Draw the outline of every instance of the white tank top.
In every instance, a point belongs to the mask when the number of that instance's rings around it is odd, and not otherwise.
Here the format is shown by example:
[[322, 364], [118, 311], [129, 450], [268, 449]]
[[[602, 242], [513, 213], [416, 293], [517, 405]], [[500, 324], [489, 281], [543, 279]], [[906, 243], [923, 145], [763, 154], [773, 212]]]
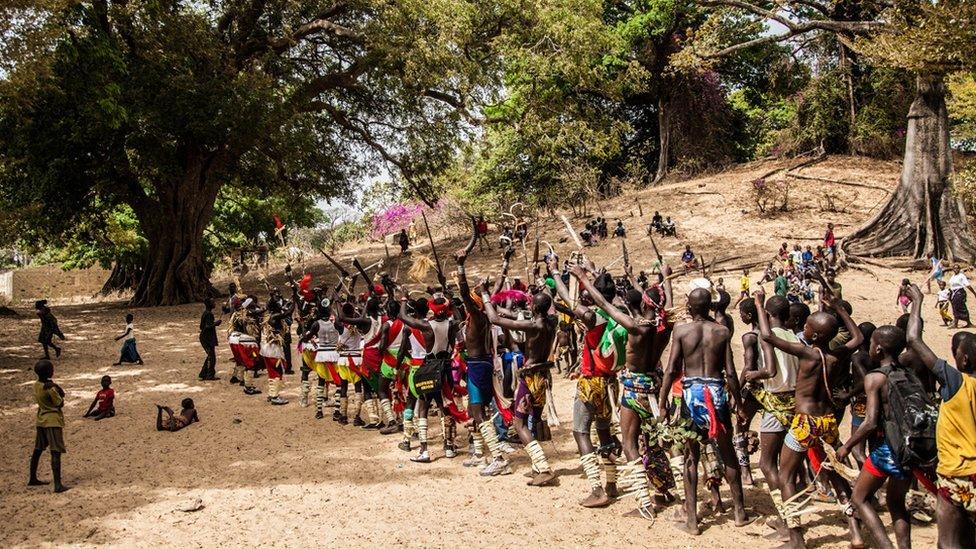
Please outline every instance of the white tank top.
[[[417, 359], [422, 360], [428, 355], [425, 347], [416, 336], [412, 330], [410, 330], [409, 334], [410, 352], [411, 359]], [[404, 329], [409, 329], [408, 327], [404, 326]]]
[[371, 342], [373, 343], [368, 346], [372, 348], [378, 347], [380, 342], [378, 336], [383, 324], [379, 319], [370, 318], [370, 327], [363, 336], [364, 343], [364, 347]]
[[[774, 354], [776, 361], [776, 375], [763, 381], [764, 388], [769, 392], [776, 393], [795, 391], [797, 375], [799, 364], [799, 358], [795, 356], [780, 350], [774, 348]], [[776, 337], [790, 342], [799, 343], [798, 339], [792, 331], [781, 328], [772, 328], [771, 330]], [[762, 354], [760, 350], [760, 358]]]
[[317, 320], [317, 350], [335, 350], [339, 335], [332, 321], [324, 319]]
[[340, 355], [345, 356], [358, 356], [361, 354], [363, 339], [358, 329], [352, 326], [347, 326], [343, 332], [338, 336], [338, 346], [340, 349]]
[[451, 319], [446, 319], [444, 320], [430, 320], [429, 322], [434, 333], [434, 344], [431, 350], [431, 354], [435, 354], [448, 351], [449, 343], [448, 337], [450, 329]]

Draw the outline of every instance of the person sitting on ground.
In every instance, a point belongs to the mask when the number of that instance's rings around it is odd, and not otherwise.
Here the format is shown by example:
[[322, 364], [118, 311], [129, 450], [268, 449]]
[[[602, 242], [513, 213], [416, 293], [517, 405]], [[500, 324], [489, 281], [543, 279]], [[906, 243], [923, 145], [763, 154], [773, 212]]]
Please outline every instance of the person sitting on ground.
[[787, 297], [789, 290], [789, 282], [786, 276], [784, 269], [780, 269], [774, 281], [774, 290], [775, 294], [783, 297]]
[[662, 225], [662, 231], [663, 236], [669, 236], [676, 237], [676, 227], [674, 221], [668, 216]]
[[764, 284], [768, 282], [773, 282], [777, 276], [777, 272], [773, 264], [773, 262], [769, 262], [764, 270], [763, 275], [759, 282], [760, 285]]
[[696, 269], [698, 262], [696, 257], [694, 253], [691, 249], [690, 245], [686, 245], [685, 251], [682, 253], [681, 260], [687, 270]]
[[802, 266], [804, 271], [808, 270], [812, 268], [814, 264], [814, 255], [812, 251], [810, 246], [806, 246], [805, 250], [802, 253]]
[[624, 238], [626, 235], [626, 231], [621, 220], [618, 219], [614, 231], [613, 236], [616, 238]]
[[777, 254], [778, 260], [785, 261], [789, 258], [790, 254], [788, 247], [788, 243], [783, 242]]
[[124, 363], [136, 363], [140, 365], [144, 364], [137, 350], [133, 324], [134, 315], [130, 313], [125, 316], [126, 327], [124, 332], [120, 335], [114, 338], [115, 341], [123, 341], [118, 361], [112, 365], [118, 366]]
[[115, 394], [114, 389], [111, 388], [112, 380], [110, 376], [106, 375], [101, 378], [101, 385], [102, 389], [97, 392], [93, 401], [86, 412], [83, 417], [93, 417], [96, 421], [115, 416], [114, 399]]
[[[157, 431], [164, 431], [175, 432], [190, 425], [191, 423], [200, 421], [197, 411], [191, 398], [184, 398], [181, 402], [182, 411], [178, 414], [174, 414], [172, 409], [166, 406], [156, 405], [157, 409], [156, 427]], [[167, 418], [163, 418], [163, 411], [167, 414]]]
[[655, 211], [651, 221], [650, 228], [648, 232], [650, 234], [652, 230], [658, 232], [660, 232], [663, 226], [663, 218], [659, 212]]

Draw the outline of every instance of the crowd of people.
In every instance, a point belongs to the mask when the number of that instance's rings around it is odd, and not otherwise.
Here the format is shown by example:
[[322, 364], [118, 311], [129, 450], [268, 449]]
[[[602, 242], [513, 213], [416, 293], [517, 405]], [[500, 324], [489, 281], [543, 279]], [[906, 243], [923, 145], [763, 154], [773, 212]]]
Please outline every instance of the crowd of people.
[[[753, 483], [749, 456], [757, 452], [767, 497], [777, 509], [769, 534], [796, 548], [804, 545], [801, 518], [815, 490], [829, 494], [849, 527], [851, 546], [864, 546], [864, 527], [879, 546], [892, 547], [888, 531], [878, 517], [876, 492], [887, 482], [885, 505], [898, 546], [910, 545], [910, 518], [905, 495], [916, 485], [935, 493], [940, 547], [973, 547], [976, 503], [976, 335], [959, 331], [952, 337], [952, 364], [936, 355], [921, 338], [923, 293], [912, 283], [901, 284], [898, 304], [907, 311], [892, 324], [858, 323], [831, 266], [833, 251], [811, 258], [793, 248], [774, 278], [768, 269], [761, 282], [773, 282], [774, 294], [752, 289], [745, 271], [737, 310], [744, 326], [742, 357], [733, 357], [731, 342], [735, 331], [729, 292], [706, 276], [693, 279], [680, 307], [673, 290], [671, 267], [663, 263], [656, 275], [637, 277], [628, 269], [618, 278], [581, 256], [563, 263], [549, 253], [529, 284], [509, 279], [507, 254], [497, 277], [470, 281], [465, 267], [469, 250], [457, 251], [455, 284], [443, 284], [416, 298], [384, 273], [367, 282], [365, 291], [354, 292], [355, 279], [332, 286], [314, 285], [310, 275], [286, 282], [286, 292], [271, 286], [264, 305], [232, 284], [220, 310], [229, 315], [228, 337], [234, 365], [229, 382], [275, 406], [289, 404], [282, 394], [285, 376], [298, 368], [300, 406], [313, 408], [315, 419], [353, 425], [391, 437], [419, 465], [433, 461], [430, 417], [439, 417], [443, 457], [454, 458], [467, 448], [463, 464], [488, 477], [513, 473], [510, 455], [518, 444], [530, 463], [529, 486], [550, 486], [557, 477], [540, 442], [549, 440], [558, 421], [552, 395], [553, 368], [568, 359], [576, 385], [571, 424], [588, 490], [579, 503], [590, 508], [606, 507], [623, 494], [634, 496], [633, 515], [649, 518], [672, 505], [683, 531], [699, 534], [698, 481], [702, 477], [715, 512], [725, 512], [719, 486], [729, 485], [734, 525], [749, 524], [742, 485]], [[44, 359], [36, 365], [37, 434], [29, 484], [40, 484], [36, 470], [43, 450], [50, 448], [56, 490], [62, 490], [60, 470], [63, 392], [53, 381], [53, 363]], [[200, 321], [200, 340], [206, 355], [199, 379], [216, 380], [217, 304], [208, 300]], [[179, 413], [159, 405], [155, 428], [172, 432], [200, 420], [192, 401], [186, 398]], [[816, 311], [779, 282], [787, 268], [818, 281]], [[106, 377], [87, 414], [102, 420], [115, 414], [110, 378]], [[848, 412], [854, 420], [845, 441], [837, 426]], [[58, 332], [45, 315], [41, 308], [42, 335]], [[255, 381], [261, 373], [268, 378], [262, 392]]]

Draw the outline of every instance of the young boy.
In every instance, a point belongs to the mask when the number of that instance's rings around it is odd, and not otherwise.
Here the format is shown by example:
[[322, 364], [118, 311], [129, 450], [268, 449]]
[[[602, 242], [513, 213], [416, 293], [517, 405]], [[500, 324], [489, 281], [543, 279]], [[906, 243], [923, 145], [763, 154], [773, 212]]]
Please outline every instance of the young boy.
[[743, 269], [743, 272], [740, 278], [740, 296], [739, 300], [737, 304], [743, 300], [750, 298], [750, 290], [751, 284], [749, 276], [749, 269]]
[[939, 289], [936, 306], [939, 311], [940, 317], [945, 327], [948, 326], [954, 321], [951, 313], [951, 304], [950, 299], [951, 293], [947, 286], [945, 281], [938, 279], [937, 284]]
[[[156, 427], [157, 431], [164, 431], [175, 432], [195, 422], [199, 422], [200, 420], [193, 402], [192, 398], [184, 398], [181, 402], [182, 411], [177, 416], [171, 408], [165, 406], [157, 405], [157, 412]], [[167, 415], [166, 419], [162, 417], [164, 411]]]
[[[789, 547], [799, 548], [804, 546], [799, 517], [800, 511], [794, 503], [788, 503], [797, 491], [795, 478], [808, 455], [815, 473], [820, 473], [825, 456], [822, 444], [834, 444], [839, 436], [837, 421], [831, 400], [832, 396], [827, 380], [832, 378], [842, 362], [862, 343], [862, 335], [841, 302], [827, 288], [822, 297], [824, 306], [833, 311], [833, 315], [823, 311], [810, 315], [804, 326], [804, 339], [807, 343], [785, 340], [772, 333], [768, 324], [760, 323], [761, 338], [775, 348], [799, 358], [795, 388], [796, 408], [780, 454], [778, 478], [781, 497], [771, 492], [776, 508], [789, 530]], [[830, 480], [836, 493], [850, 494], [850, 487], [838, 476], [829, 469], [822, 472]], [[839, 319], [853, 337], [845, 344], [831, 350], [831, 342], [838, 333]], [[852, 545], [863, 544], [856, 520], [849, 516]]]
[[34, 397], [38, 407], [36, 426], [35, 447], [30, 460], [29, 486], [47, 485], [47, 481], [41, 481], [36, 477], [40, 458], [45, 449], [50, 449], [54, 491], [58, 493], [69, 490], [61, 481], [61, 456], [66, 450], [63, 438], [64, 419], [62, 410], [64, 403], [64, 390], [52, 381], [54, 370], [53, 364], [48, 360], [39, 360], [33, 368], [38, 379], [34, 385]]
[[924, 295], [916, 285], [911, 285], [909, 290], [912, 301], [912, 309], [907, 331], [908, 346], [915, 351], [927, 368], [932, 371], [939, 383], [939, 392], [942, 399], [936, 431], [936, 439], [938, 451], [937, 482], [939, 496], [937, 501], [936, 516], [939, 534], [938, 547], [971, 547], [976, 536], [976, 424], [973, 420], [976, 411], [976, 336], [960, 337], [954, 351], [955, 368], [950, 367], [946, 361], [937, 357], [921, 338], [921, 306]]
[[137, 350], [133, 324], [134, 316], [130, 313], [125, 316], [126, 325], [125, 330], [121, 335], [114, 338], [115, 341], [124, 341], [121, 348], [119, 360], [112, 365], [118, 366], [124, 363], [137, 363], [142, 366], [144, 363]]
[[[910, 547], [910, 523], [905, 499], [912, 482], [912, 472], [902, 467], [887, 441], [884, 430], [885, 410], [888, 410], [889, 374], [901, 369], [907, 376], [914, 378], [912, 372], [898, 365], [897, 358], [905, 348], [905, 332], [896, 326], [881, 326], [872, 333], [869, 351], [870, 360], [876, 368], [865, 376], [864, 385], [867, 401], [864, 420], [851, 437], [837, 452], [838, 460], [843, 461], [860, 442], [867, 439], [870, 451], [857, 479], [852, 493], [852, 503], [857, 507], [860, 517], [867, 525], [880, 547], [893, 548], [882, 523], [870, 500], [885, 482], [889, 480], [886, 492], [887, 504], [899, 547]], [[916, 378], [915, 383], [920, 384]]]
[[61, 356], [62, 349], [53, 342], [54, 336], [58, 336], [63, 342], [65, 338], [58, 325], [57, 320], [50, 309], [47, 305], [47, 300], [40, 300], [35, 303], [35, 308], [41, 324], [38, 342], [42, 344], [44, 352], [43, 360], [50, 360], [49, 348], [54, 348], [56, 358]]
[[97, 392], [95, 398], [89, 407], [84, 417], [94, 417], [95, 421], [115, 416], [114, 399], [115, 393], [111, 386], [112, 380], [110, 376], [106, 375], [101, 378], [101, 390]]
[[215, 306], [214, 302], [211, 298], [207, 298], [204, 302], [205, 310], [202, 314], [199, 326], [200, 333], [199, 338], [200, 343], [206, 353], [206, 357], [199, 375], [200, 381], [214, 381], [220, 379], [215, 376], [216, 360], [216, 353], [215, 348], [218, 343], [216, 329], [221, 323], [221, 320], [215, 320], [213, 310]]

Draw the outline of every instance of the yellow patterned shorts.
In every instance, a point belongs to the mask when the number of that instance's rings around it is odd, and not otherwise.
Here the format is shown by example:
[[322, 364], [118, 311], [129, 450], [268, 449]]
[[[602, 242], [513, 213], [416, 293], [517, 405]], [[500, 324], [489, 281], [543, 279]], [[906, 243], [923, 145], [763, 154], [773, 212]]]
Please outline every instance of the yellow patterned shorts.
[[577, 381], [577, 387], [576, 398], [592, 410], [594, 420], [609, 421], [611, 417], [611, 409], [606, 377], [580, 377]]
[[939, 494], [954, 505], [966, 511], [976, 517], [976, 475], [960, 477], [950, 477], [937, 474], [936, 482]]
[[793, 418], [784, 443], [788, 447], [797, 452], [801, 453], [813, 447], [818, 447], [822, 444], [833, 445], [839, 438], [839, 432], [836, 418], [832, 415], [819, 416], [797, 413]]

